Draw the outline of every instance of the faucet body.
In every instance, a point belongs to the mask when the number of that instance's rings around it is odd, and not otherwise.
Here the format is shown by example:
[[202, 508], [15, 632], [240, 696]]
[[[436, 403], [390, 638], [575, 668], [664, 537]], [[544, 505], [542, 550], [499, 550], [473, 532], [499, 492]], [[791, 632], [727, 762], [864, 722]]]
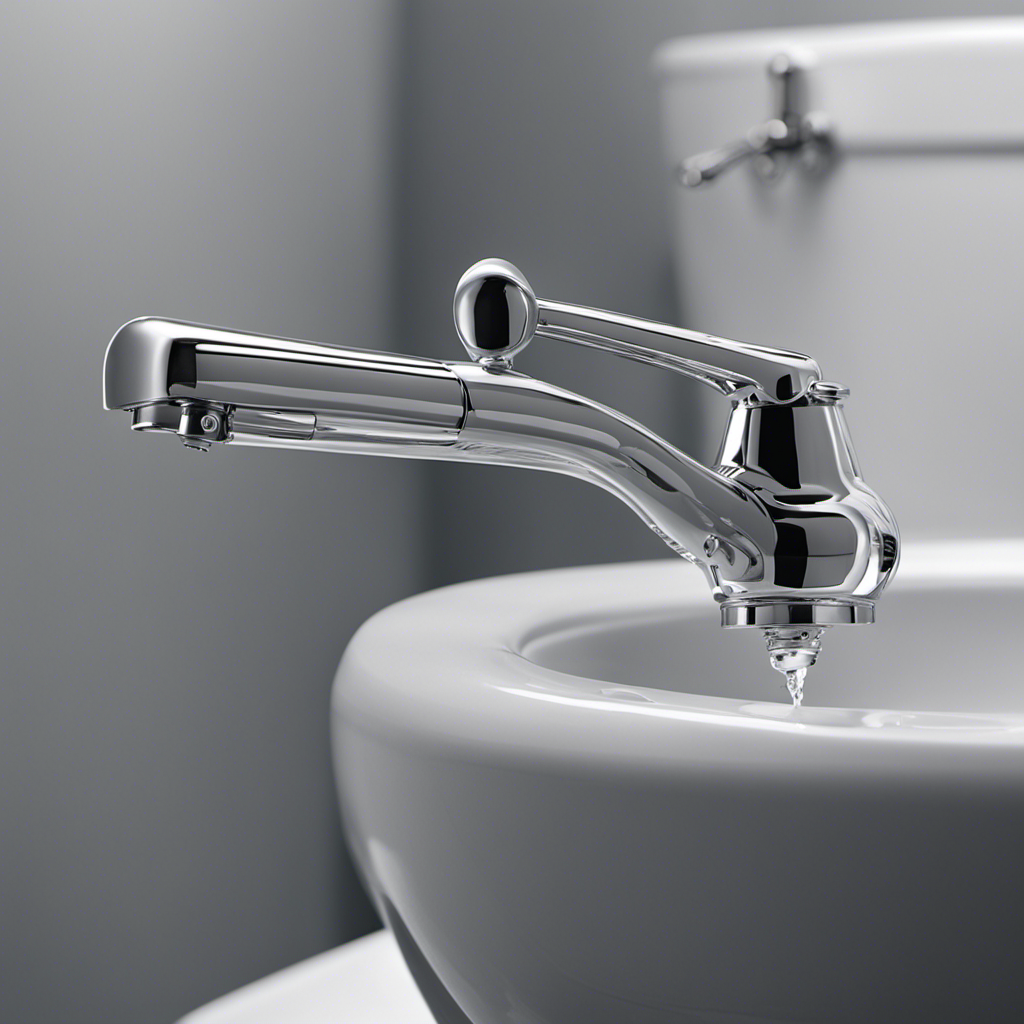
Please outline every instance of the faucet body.
[[[704, 570], [727, 626], [792, 627], [871, 622], [875, 599], [897, 566], [899, 537], [892, 515], [860, 478], [842, 411], [843, 388], [821, 382], [817, 365], [805, 356], [730, 341], [589, 308], [537, 299], [518, 270], [503, 261], [488, 260], [467, 271], [455, 295], [456, 325], [473, 362], [447, 362], [270, 337], [156, 318], [132, 320], [114, 334], [105, 363], [105, 406], [131, 411], [133, 429], [175, 432], [192, 448], [231, 443], [418, 458], [472, 461], [551, 471], [591, 481], [620, 498], [673, 549]], [[733, 406], [716, 466], [706, 467], [630, 418], [597, 402], [514, 371], [510, 359], [535, 336], [601, 349], [697, 377], [731, 397]]]

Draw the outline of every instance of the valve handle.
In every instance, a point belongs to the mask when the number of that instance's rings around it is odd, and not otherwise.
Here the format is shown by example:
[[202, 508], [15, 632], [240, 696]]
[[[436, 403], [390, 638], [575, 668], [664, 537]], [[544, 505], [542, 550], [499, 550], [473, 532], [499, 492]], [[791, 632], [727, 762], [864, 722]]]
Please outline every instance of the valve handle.
[[491, 257], [475, 264], [462, 275], [456, 289], [453, 307], [456, 331], [472, 360], [498, 369], [511, 367], [512, 357], [523, 350], [535, 336], [604, 351], [639, 362], [657, 366], [700, 380], [727, 395], [769, 402], [788, 402], [802, 397], [821, 376], [817, 363], [803, 354], [735, 341], [608, 311], [538, 298], [524, 275], [512, 263]]

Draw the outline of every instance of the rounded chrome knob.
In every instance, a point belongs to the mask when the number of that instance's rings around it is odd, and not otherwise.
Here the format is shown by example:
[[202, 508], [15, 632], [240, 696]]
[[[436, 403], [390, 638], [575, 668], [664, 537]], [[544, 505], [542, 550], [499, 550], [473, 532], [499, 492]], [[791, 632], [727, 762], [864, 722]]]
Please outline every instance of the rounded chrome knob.
[[507, 364], [513, 355], [525, 348], [532, 338], [538, 323], [538, 307], [535, 293], [524, 276], [513, 264], [501, 259], [489, 258], [477, 262], [463, 274], [456, 287], [453, 309], [456, 331], [470, 357], [477, 362], [493, 362]]

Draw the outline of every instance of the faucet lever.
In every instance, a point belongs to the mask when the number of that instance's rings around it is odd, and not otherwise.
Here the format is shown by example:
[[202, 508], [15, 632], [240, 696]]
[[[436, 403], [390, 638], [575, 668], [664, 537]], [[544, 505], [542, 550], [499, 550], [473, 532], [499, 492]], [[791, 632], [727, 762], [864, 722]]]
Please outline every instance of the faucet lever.
[[454, 303], [455, 329], [472, 359], [485, 365], [510, 367], [512, 357], [526, 347], [534, 336], [608, 352], [635, 361], [665, 368], [701, 381], [727, 395], [769, 402], [788, 402], [802, 397], [821, 376], [817, 363], [807, 355], [726, 339], [622, 314], [537, 297], [524, 275], [512, 263], [490, 257], [471, 266], [457, 284]]

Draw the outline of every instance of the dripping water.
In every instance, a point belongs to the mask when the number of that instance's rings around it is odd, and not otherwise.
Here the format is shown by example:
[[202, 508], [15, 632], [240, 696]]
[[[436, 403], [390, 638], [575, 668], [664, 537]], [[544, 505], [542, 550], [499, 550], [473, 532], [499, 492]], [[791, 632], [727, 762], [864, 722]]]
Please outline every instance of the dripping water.
[[825, 627], [806, 626], [764, 627], [764, 635], [772, 668], [783, 674], [788, 691], [794, 707], [801, 707], [804, 695], [804, 684], [808, 668], [814, 664], [821, 649], [821, 640]]
[[806, 667], [785, 671], [786, 685], [794, 707], [798, 707], [802, 706], [804, 683], [807, 671]]

